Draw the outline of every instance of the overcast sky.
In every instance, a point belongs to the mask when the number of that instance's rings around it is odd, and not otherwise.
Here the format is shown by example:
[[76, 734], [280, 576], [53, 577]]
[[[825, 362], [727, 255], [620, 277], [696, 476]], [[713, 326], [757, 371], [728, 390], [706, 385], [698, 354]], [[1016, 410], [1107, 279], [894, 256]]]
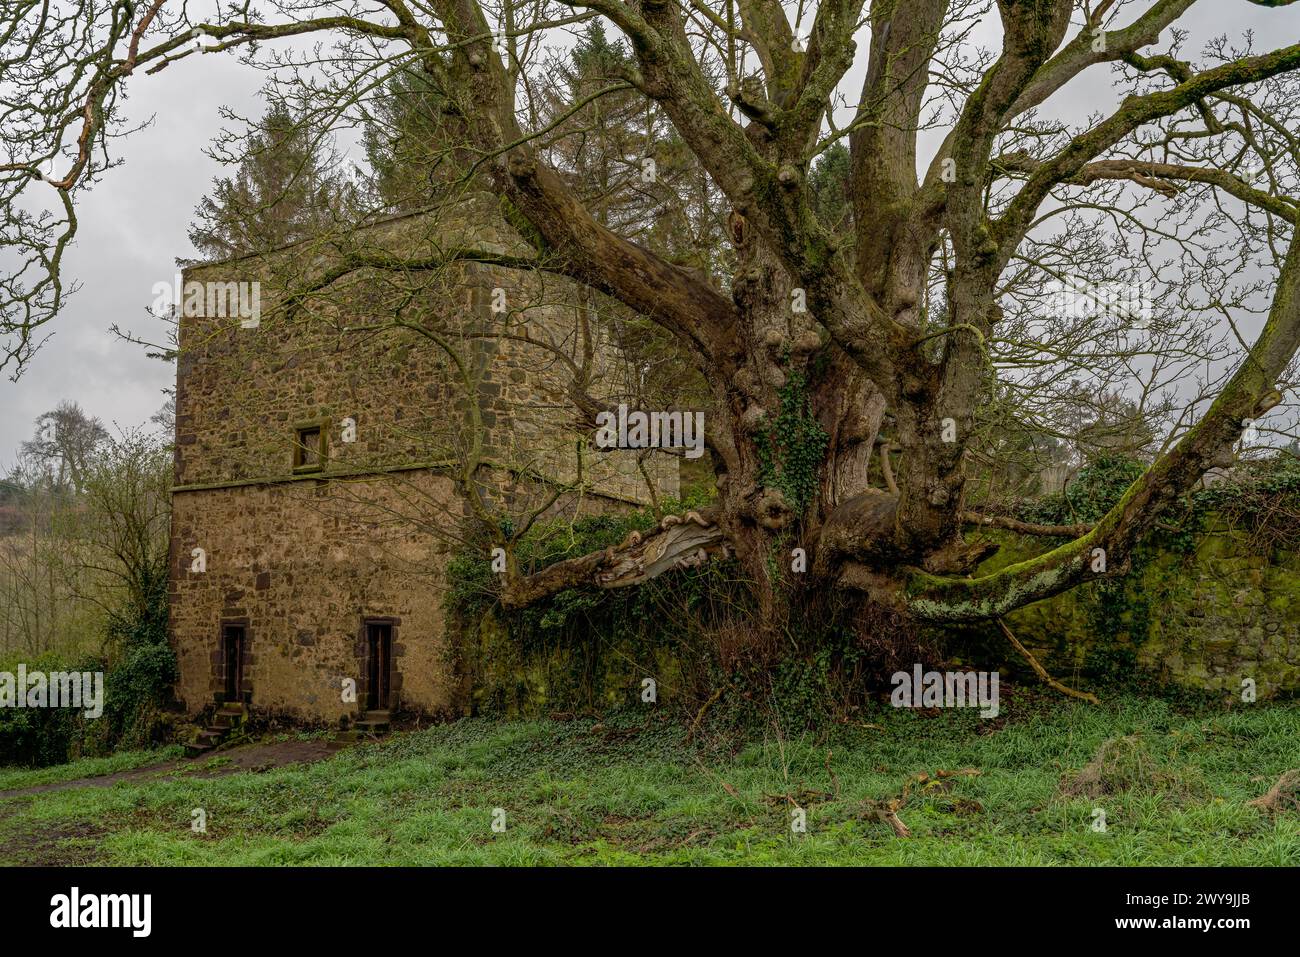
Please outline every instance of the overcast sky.
[[145, 423], [167, 400], [162, 391], [174, 384], [174, 365], [145, 357], [144, 350], [120, 340], [108, 331], [112, 324], [156, 336], [162, 329], [147, 316], [153, 283], [172, 279], [175, 258], [193, 254], [186, 233], [194, 208], [222, 167], [202, 153], [222, 124], [218, 110], [223, 103], [254, 110], [262, 77], [228, 57], [209, 56], [177, 62], [156, 77], [135, 77], [129, 87], [128, 115], [136, 125], [154, 116], [154, 124], [117, 145], [126, 162], [78, 201], [79, 230], [75, 245], [65, 257], [65, 280], [82, 284], [59, 317], [44, 328], [54, 333], [17, 381], [0, 380], [0, 469], [13, 463], [20, 443], [31, 437], [34, 418], [65, 400], [75, 401], [110, 426], [133, 427]]
[[[146, 358], [142, 349], [119, 340], [107, 330], [114, 324], [149, 335], [161, 334], [146, 312], [154, 282], [169, 281], [176, 271], [174, 259], [193, 254], [186, 235], [193, 209], [223, 169], [202, 152], [222, 125], [218, 108], [227, 104], [243, 115], [261, 114], [256, 95], [263, 77], [226, 55], [189, 57], [156, 76], [133, 76], [129, 88], [128, 117], [137, 124], [154, 116], [154, 124], [116, 145], [125, 162], [78, 202], [80, 228], [77, 243], [65, 260], [65, 281], [74, 280], [83, 286], [52, 326], [54, 334], [16, 383], [0, 378], [0, 469], [13, 463], [19, 444], [31, 436], [33, 419], [65, 400], [73, 400], [109, 425], [127, 428], [143, 424], [166, 401], [163, 391], [174, 383], [173, 366]], [[1239, 0], [1201, 0], [1182, 21], [1197, 36], [1186, 52], [1195, 57], [1206, 37], [1224, 32], [1235, 38], [1254, 27], [1258, 48], [1271, 49], [1300, 39], [1300, 8], [1270, 10]], [[1063, 113], [1099, 109], [1108, 102], [1107, 66], [1090, 70], [1088, 83], [1068, 89], [1067, 100], [1050, 104]]]

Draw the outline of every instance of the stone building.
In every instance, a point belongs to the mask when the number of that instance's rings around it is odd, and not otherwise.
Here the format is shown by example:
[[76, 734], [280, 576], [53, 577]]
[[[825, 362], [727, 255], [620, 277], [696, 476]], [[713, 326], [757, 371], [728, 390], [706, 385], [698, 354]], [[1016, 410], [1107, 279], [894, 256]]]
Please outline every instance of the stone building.
[[[607, 342], [583, 342], [582, 329], [601, 329], [589, 297], [563, 279], [480, 261], [531, 252], [504, 222], [492, 197], [476, 196], [441, 209], [399, 217], [341, 236], [301, 243], [273, 254], [193, 267], [180, 280], [169, 632], [180, 665], [176, 696], [190, 714], [221, 701], [241, 701], [254, 711], [332, 722], [371, 708], [443, 713], [460, 710], [465, 699], [444, 608], [447, 561], [460, 536], [480, 511], [516, 521], [560, 483], [575, 492], [560, 499], [562, 514], [634, 507], [648, 500], [647, 475], [662, 495], [678, 492], [675, 459], [637, 463], [631, 452], [599, 452], [586, 441], [568, 399], [578, 373], [587, 392], [617, 404], [622, 362]], [[459, 494], [456, 477], [473, 474], [481, 505]], [[477, 260], [438, 265], [450, 250], [471, 248]]]

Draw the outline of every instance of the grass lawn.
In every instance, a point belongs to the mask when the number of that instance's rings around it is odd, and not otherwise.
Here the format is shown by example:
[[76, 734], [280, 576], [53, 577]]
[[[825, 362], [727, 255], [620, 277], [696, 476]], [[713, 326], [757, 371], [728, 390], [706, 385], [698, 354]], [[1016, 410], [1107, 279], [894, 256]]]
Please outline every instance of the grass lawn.
[[0, 767], [0, 791], [57, 783], [91, 776], [102, 775], [138, 768], [181, 757], [184, 750], [179, 744], [155, 750], [139, 750], [119, 752], [108, 756], [88, 758], [65, 764], [36, 769]]
[[[636, 711], [599, 721], [504, 721], [469, 719], [358, 746], [316, 763], [204, 779], [178, 775], [0, 799], [0, 863], [92, 863], [142, 865], [748, 864], [1107, 865], [1300, 865], [1300, 806], [1283, 799], [1274, 813], [1247, 804], [1300, 764], [1300, 706], [1255, 704], [1224, 710], [1182, 711], [1158, 699], [1121, 696], [1096, 707], [1033, 693], [1003, 693], [1002, 717], [988, 722], [972, 711], [927, 713], [877, 708], [853, 725], [815, 734], [776, 727], [746, 743], [688, 743], [681, 724]], [[62, 778], [101, 771], [82, 762], [59, 771]], [[190, 830], [195, 808], [206, 812], [206, 834]], [[899, 837], [889, 821], [892, 805], [911, 836]], [[493, 831], [494, 809], [504, 810], [504, 830]], [[20, 775], [6, 774], [6, 787], [24, 786]], [[802, 810], [807, 831], [791, 828]]]

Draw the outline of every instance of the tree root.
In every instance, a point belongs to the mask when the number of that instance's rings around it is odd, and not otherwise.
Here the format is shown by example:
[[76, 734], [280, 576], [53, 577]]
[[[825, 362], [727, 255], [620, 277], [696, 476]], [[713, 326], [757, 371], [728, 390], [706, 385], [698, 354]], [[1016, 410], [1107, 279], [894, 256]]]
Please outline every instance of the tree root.
[[1247, 806], [1258, 808], [1271, 816], [1286, 810], [1300, 810], [1300, 768], [1284, 772], [1270, 789], [1264, 795], [1246, 802]]
[[1001, 617], [995, 619], [1000, 629], [1017, 650], [1029, 663], [1042, 680], [1051, 687], [1061, 693], [1096, 705], [1100, 704], [1099, 699], [1093, 694], [1072, 689], [1056, 681], [1014, 635]]

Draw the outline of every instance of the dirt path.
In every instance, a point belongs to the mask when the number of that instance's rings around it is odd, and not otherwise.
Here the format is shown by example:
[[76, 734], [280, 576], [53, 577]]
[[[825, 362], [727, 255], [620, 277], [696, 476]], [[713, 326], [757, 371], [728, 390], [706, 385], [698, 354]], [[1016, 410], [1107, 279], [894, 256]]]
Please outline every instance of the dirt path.
[[92, 787], [109, 787], [121, 781], [158, 776], [191, 768], [194, 777], [207, 778], [253, 770], [262, 771], [290, 764], [311, 763], [324, 759], [335, 753], [323, 740], [311, 739], [244, 745], [215, 753], [209, 756], [228, 759], [229, 763], [216, 768], [206, 769], [207, 759], [178, 759], [114, 773], [16, 789], [0, 791], [0, 800], [55, 791]]
[[[314, 763], [335, 754], [322, 739], [246, 744], [210, 756], [228, 759], [220, 767], [207, 768], [208, 760], [177, 759], [120, 772], [4, 791], [0, 791], [0, 800], [35, 796], [47, 792], [84, 788], [110, 787], [119, 782], [160, 776], [175, 773], [197, 778], [211, 778], [249, 771], [263, 771], [287, 765]], [[97, 850], [86, 842], [104, 833], [104, 828], [85, 822], [58, 824], [38, 833], [10, 835], [5, 850], [5, 865], [28, 866], [75, 866], [93, 864], [98, 858]], [[7, 818], [18, 808], [11, 804], [0, 804], [0, 820]]]

